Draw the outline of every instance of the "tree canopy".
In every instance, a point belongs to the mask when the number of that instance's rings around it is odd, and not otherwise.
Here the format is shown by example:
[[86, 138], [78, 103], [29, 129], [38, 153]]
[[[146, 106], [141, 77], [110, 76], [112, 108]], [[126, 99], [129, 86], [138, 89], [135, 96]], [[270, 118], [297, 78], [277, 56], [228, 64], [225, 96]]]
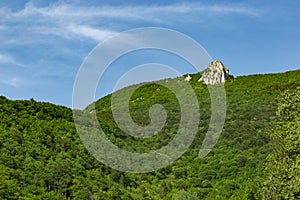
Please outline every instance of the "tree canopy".
[[[198, 158], [198, 153], [203, 139], [207, 131], [211, 113], [209, 92], [204, 84], [197, 82], [201, 74], [193, 74], [189, 82], [195, 91], [199, 102], [200, 112], [200, 123], [197, 135], [191, 146], [183, 156], [170, 165], [157, 171], [142, 174], [121, 172], [108, 167], [97, 160], [89, 153], [81, 141], [74, 125], [72, 112], [69, 108], [32, 100], [11, 100], [0, 96], [0, 199], [60, 199], [194, 199], [253, 199], [261, 197], [268, 199], [299, 199], [299, 102], [300, 70], [279, 74], [257, 75], [238, 77], [225, 83], [227, 98], [227, 111], [226, 122], [221, 136], [213, 150], [204, 158]], [[110, 99], [111, 95], [106, 96], [95, 103], [95, 110], [88, 106], [82, 113], [96, 112], [99, 122], [107, 137], [116, 145], [129, 151], [140, 152], [148, 152], [160, 148], [170, 142], [175, 135], [181, 113], [176, 97], [171, 91], [155, 82], [144, 85], [135, 91], [130, 100], [130, 115], [137, 124], [145, 125], [149, 123], [149, 108], [156, 103], [164, 106], [168, 115], [167, 122], [161, 131], [153, 137], [143, 139], [130, 136], [121, 131], [112, 117]], [[184, 76], [176, 79], [170, 79], [161, 81], [184, 81]], [[262, 188], [257, 187], [259, 181]], [[277, 98], [283, 92], [282, 98]], [[262, 170], [267, 167], [266, 171]]]

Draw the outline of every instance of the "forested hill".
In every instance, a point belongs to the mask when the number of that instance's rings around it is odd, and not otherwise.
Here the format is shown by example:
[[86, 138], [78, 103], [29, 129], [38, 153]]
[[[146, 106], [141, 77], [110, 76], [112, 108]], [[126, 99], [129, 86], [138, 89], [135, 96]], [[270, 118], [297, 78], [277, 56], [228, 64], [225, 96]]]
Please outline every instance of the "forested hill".
[[[199, 102], [201, 117], [198, 133], [194, 141], [186, 153], [179, 159], [169, 166], [160, 170], [144, 174], [120, 172], [105, 166], [88, 153], [77, 134], [73, 120], [72, 110], [61, 106], [29, 100], [15, 101], [0, 96], [0, 199], [58, 199], [142, 199], [271, 199], [295, 199], [300, 198], [300, 191], [296, 187], [300, 179], [297, 173], [300, 163], [298, 147], [300, 142], [289, 145], [294, 141], [299, 141], [299, 137], [286, 138], [286, 135], [300, 135], [298, 117], [299, 99], [294, 100], [295, 97], [299, 98], [300, 70], [277, 74], [255, 75], [238, 77], [230, 80], [225, 83], [227, 99], [227, 112], [225, 126], [217, 145], [205, 158], [198, 158], [198, 153], [204, 136], [207, 131], [210, 118], [210, 100], [206, 85], [197, 82], [201, 74], [191, 75], [192, 79], [190, 83], [197, 95]], [[151, 105], [160, 104], [165, 107], [168, 115], [167, 122], [161, 132], [151, 138], [141, 139], [134, 138], [123, 133], [116, 125], [112, 116], [109, 95], [96, 102], [95, 110], [100, 123], [108, 138], [116, 145], [129, 151], [138, 152], [148, 152], [162, 147], [174, 138], [180, 117], [180, 108], [175, 96], [170, 90], [154, 82], [142, 86], [134, 92], [130, 100], [130, 111], [134, 122], [141, 125], [147, 125], [149, 121], [148, 112]], [[290, 169], [283, 172], [277, 169], [286, 169], [285, 166], [294, 166], [294, 174], [287, 174], [290, 179], [286, 180], [274, 172], [287, 173]], [[277, 120], [285, 120], [292, 122], [286, 127], [295, 127], [287, 134], [283, 133], [286, 128], [283, 124], [280, 130], [276, 125]], [[289, 150], [274, 147], [274, 143], [280, 147], [288, 143]], [[183, 77], [161, 81], [183, 81]], [[81, 112], [95, 112], [91, 106]], [[283, 138], [285, 143], [280, 143], [276, 138]], [[272, 165], [272, 158], [279, 161]], [[131, 87], [124, 89], [118, 92], [125, 92]], [[279, 160], [288, 160], [280, 164]], [[272, 190], [266, 187], [273, 185]], [[273, 170], [265, 171], [266, 167]], [[270, 132], [276, 133], [275, 137]], [[279, 104], [279, 112], [276, 116]]]

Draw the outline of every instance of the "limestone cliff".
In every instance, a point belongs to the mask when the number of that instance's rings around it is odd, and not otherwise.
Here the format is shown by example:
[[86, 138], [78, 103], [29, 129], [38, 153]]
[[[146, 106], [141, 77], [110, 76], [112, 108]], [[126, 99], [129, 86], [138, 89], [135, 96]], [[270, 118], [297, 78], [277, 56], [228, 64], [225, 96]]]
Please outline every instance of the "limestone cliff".
[[225, 67], [221, 61], [213, 61], [209, 66], [204, 72], [201, 77], [198, 81], [202, 81], [206, 84], [215, 85], [213, 84], [225, 83], [225, 82], [229, 77], [229, 72], [228, 68]]

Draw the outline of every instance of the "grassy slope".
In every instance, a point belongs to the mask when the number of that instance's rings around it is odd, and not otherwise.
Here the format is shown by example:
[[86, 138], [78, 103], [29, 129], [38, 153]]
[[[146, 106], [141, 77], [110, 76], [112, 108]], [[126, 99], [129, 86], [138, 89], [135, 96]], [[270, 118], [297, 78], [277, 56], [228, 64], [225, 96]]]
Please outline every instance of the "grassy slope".
[[[225, 127], [219, 140], [213, 151], [206, 157], [202, 159], [197, 157], [203, 137], [206, 132], [210, 117], [210, 100], [206, 86], [197, 82], [200, 74], [194, 74], [191, 84], [198, 96], [201, 114], [201, 120], [197, 137], [187, 152], [170, 166], [155, 172], [143, 174], [122, 173], [104, 166], [87, 153], [76, 132], [72, 121], [70, 109], [49, 104], [30, 101], [12, 101], [1, 97], [0, 148], [1, 159], [0, 164], [0, 198], [7, 199], [25, 198], [32, 199], [60, 199], [64, 198], [81, 199], [95, 198], [100, 199], [161, 199], [182, 198], [186, 196], [205, 199], [228, 199], [251, 179], [255, 179], [269, 152], [268, 141], [265, 132], [271, 130], [277, 106], [277, 97], [281, 91], [299, 86], [300, 70], [279, 74], [255, 75], [240, 77], [230, 81], [225, 84], [227, 96], [227, 114]], [[143, 125], [149, 123], [148, 111], [150, 106], [157, 102], [164, 105], [169, 115], [165, 128], [154, 137], [146, 139], [136, 139], [121, 132], [115, 124], [111, 114], [110, 101], [110, 95], [99, 100], [96, 104], [96, 111], [99, 120], [108, 137], [117, 145], [129, 151], [145, 152], [160, 148], [169, 142], [175, 136], [180, 116], [178, 102], [173, 94], [167, 89], [156, 84], [147, 84], [138, 89], [131, 98], [130, 105], [131, 116], [136, 123]], [[90, 112], [92, 108], [88, 107], [85, 111]]]

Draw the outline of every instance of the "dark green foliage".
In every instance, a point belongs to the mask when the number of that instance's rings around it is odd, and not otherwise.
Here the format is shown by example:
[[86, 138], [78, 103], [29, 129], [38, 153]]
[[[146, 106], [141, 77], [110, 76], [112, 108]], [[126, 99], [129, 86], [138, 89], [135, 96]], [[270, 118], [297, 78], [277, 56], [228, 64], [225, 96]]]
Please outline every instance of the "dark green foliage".
[[[278, 154], [276, 158], [289, 158], [283, 162], [278, 162], [275, 167], [283, 166], [287, 170], [287, 162], [294, 163], [293, 159], [299, 159], [299, 151], [293, 142], [297, 135], [293, 134], [298, 131], [295, 120], [291, 121], [297, 113], [299, 106], [294, 99], [286, 96], [286, 100], [280, 100], [279, 118], [283, 118], [282, 124], [275, 130], [276, 112], [278, 103], [277, 98], [281, 91], [292, 90], [300, 86], [300, 71], [295, 71], [279, 74], [257, 75], [233, 78], [225, 84], [227, 96], [227, 115], [224, 130], [214, 149], [203, 159], [198, 158], [198, 153], [210, 120], [210, 100], [208, 90], [204, 84], [197, 82], [201, 74], [190, 75], [194, 78], [190, 82], [196, 93], [199, 100], [201, 119], [198, 134], [188, 151], [170, 166], [154, 172], [143, 174], [125, 173], [117, 171], [103, 165], [87, 152], [76, 131], [72, 117], [72, 112], [69, 108], [33, 101], [12, 101], [0, 96], [0, 199], [154, 199], [252, 199], [256, 196], [255, 182], [260, 174], [259, 169], [263, 168], [266, 158], [270, 153], [268, 131], [275, 128], [274, 133], [284, 133], [283, 130], [289, 130], [288, 134], [275, 134], [283, 138], [283, 144], [270, 137], [279, 144], [277, 152], [282, 152], [281, 147], [286, 147], [283, 154]], [[162, 104], [166, 109], [168, 116], [166, 126], [154, 137], [143, 139], [135, 138], [124, 133], [117, 127], [112, 116], [109, 95], [96, 102], [96, 112], [101, 125], [107, 136], [114, 144], [129, 151], [138, 152], [147, 152], [160, 148], [170, 142], [175, 135], [181, 115], [178, 102], [170, 90], [158, 84], [146, 84], [135, 91], [130, 101], [131, 116], [136, 123], [142, 125], [147, 125], [150, 119], [148, 115], [150, 106], [154, 104]], [[300, 160], [297, 165], [293, 165], [295, 170], [288, 174], [293, 182]], [[275, 185], [278, 190], [297, 189], [286, 186], [279, 188]], [[84, 112], [91, 112], [93, 108], [89, 106]], [[183, 81], [182, 77], [168, 81]], [[295, 182], [286, 183], [290, 185]], [[279, 179], [275, 178], [274, 183]]]

